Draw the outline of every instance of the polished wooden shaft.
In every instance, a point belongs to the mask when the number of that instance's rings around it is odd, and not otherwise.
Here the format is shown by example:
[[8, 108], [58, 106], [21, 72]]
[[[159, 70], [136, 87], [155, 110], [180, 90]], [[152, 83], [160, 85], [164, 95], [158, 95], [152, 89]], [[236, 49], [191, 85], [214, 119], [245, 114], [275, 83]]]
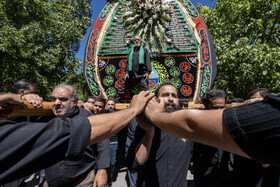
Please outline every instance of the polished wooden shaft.
[[27, 101], [23, 101], [28, 105], [28, 108], [24, 108], [18, 105], [15, 105], [12, 111], [9, 115], [12, 116], [49, 116], [53, 115], [53, 113], [51, 107], [51, 102], [43, 102], [41, 107], [37, 108], [38, 107], [35, 107], [28, 102]]
[[[53, 115], [52, 109], [51, 106], [51, 102], [43, 102], [41, 107], [37, 108], [38, 107], [35, 107], [26, 101], [25, 102], [28, 106], [28, 108], [24, 108], [20, 106], [16, 105], [15, 105], [13, 109], [9, 115], [12, 116], [49, 116]], [[129, 103], [116, 103], [116, 110], [121, 110], [129, 107]], [[93, 108], [88, 108], [92, 111], [93, 111]]]
[[[15, 106], [12, 111], [9, 115], [12, 116], [49, 116], [53, 115], [53, 113], [51, 107], [51, 102], [43, 102], [41, 107], [37, 108], [38, 107], [35, 107], [26, 101], [25, 102], [28, 106], [28, 108], [24, 108], [20, 106]], [[129, 103], [116, 103], [116, 110], [121, 110], [129, 107]], [[205, 107], [201, 104], [189, 104], [189, 107], [187, 108], [203, 108]], [[227, 104], [226, 107], [231, 107], [231, 104]], [[241, 105], [244, 103], [240, 103], [237, 105]], [[91, 112], [93, 109], [94, 108], [90, 108]]]

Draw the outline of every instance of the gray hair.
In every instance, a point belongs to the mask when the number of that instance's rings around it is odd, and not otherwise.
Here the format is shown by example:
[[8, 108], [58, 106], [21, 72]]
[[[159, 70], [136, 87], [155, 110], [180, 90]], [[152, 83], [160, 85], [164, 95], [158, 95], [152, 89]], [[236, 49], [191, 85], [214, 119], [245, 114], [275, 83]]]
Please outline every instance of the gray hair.
[[71, 96], [70, 94], [71, 100], [75, 103], [77, 103], [79, 99], [79, 97], [77, 89], [71, 85], [67, 84], [62, 84], [55, 86], [54, 90], [55, 88], [59, 88], [61, 87], [65, 89], [71, 89]]

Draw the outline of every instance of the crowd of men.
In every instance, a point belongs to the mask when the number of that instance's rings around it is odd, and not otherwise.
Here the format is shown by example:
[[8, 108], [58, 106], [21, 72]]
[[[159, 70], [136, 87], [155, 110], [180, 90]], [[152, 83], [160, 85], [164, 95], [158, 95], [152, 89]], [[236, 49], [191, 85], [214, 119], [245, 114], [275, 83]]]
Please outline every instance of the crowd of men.
[[[194, 142], [174, 135], [162, 130], [151, 121], [144, 113], [132, 117], [128, 122], [128, 130], [105, 135], [109, 138], [101, 138], [97, 136], [97, 140], [93, 143], [84, 145], [84, 149], [77, 155], [77, 150], [68, 150], [72, 147], [65, 148], [60, 144], [64, 141], [63, 136], [67, 139], [65, 134], [60, 137], [52, 136], [42, 147], [38, 146], [36, 152], [43, 152], [38, 162], [29, 152], [25, 156], [28, 161], [29, 169], [17, 162], [17, 155], [7, 160], [7, 162], [13, 159], [16, 164], [11, 167], [7, 166], [7, 170], [0, 173], [2, 187], [17, 186], [41, 186], [45, 187], [70, 186], [111, 186], [114, 179], [114, 172], [117, 172], [116, 163], [124, 161], [116, 154], [123, 154], [126, 158], [125, 164], [127, 168], [127, 186], [145, 186], [149, 187], [159, 186], [163, 187], [176, 186], [218, 187], [223, 186], [280, 186], [280, 171], [278, 167], [265, 162], [259, 162], [219, 148], [215, 148], [207, 144]], [[17, 122], [23, 125], [31, 122], [38, 123], [45, 122], [49, 123], [58, 118], [64, 120], [73, 119], [79, 121], [79, 125], [83, 125], [84, 118], [91, 116], [98, 116], [105, 113], [115, 113], [116, 100], [112, 97], [107, 100], [101, 98], [89, 97], [85, 103], [80, 102], [76, 88], [67, 84], [60, 84], [53, 89], [50, 99], [54, 116], [42, 117], [23, 117], [13, 118], [15, 130]], [[170, 82], [165, 82], [158, 87], [155, 93], [155, 97], [162, 102], [164, 112], [171, 114], [180, 110], [188, 110], [188, 101], [184, 99], [179, 99], [176, 87]], [[25, 80], [20, 80], [14, 84], [11, 93], [1, 95], [12, 95], [11, 100], [0, 105], [4, 111], [7, 103], [20, 104], [14, 100], [26, 99], [35, 106], [40, 107], [42, 103], [42, 98], [36, 94], [36, 84]], [[205, 93], [202, 100], [203, 108], [196, 108], [197, 111], [219, 110], [226, 108], [227, 95], [223, 90], [211, 89]], [[253, 91], [248, 94], [249, 98], [245, 101], [239, 98], [230, 100], [233, 107], [241, 103], [251, 103], [263, 100], [266, 96], [270, 94], [268, 89], [262, 88]], [[63, 150], [65, 155], [53, 160], [52, 147]], [[125, 151], [121, 151], [119, 138], [124, 136], [126, 141], [122, 141]], [[18, 154], [22, 154], [22, 149], [20, 145], [14, 147]], [[62, 127], [56, 127], [55, 123], [50, 128], [54, 128], [54, 131], [63, 131]], [[40, 164], [40, 169], [32, 169], [34, 164]], [[72, 141], [74, 149], [79, 145]], [[27, 144], [24, 149], [30, 149]], [[69, 155], [68, 151], [75, 151]], [[96, 128], [103, 128], [102, 125]], [[32, 141], [32, 138], [25, 141]], [[191, 180], [188, 175], [192, 175]]]
[[[133, 39], [134, 45], [133, 49], [128, 55], [124, 87], [118, 90], [117, 97], [108, 99], [89, 97], [86, 102], [79, 100], [78, 92], [73, 86], [66, 84], [57, 85], [50, 94], [50, 98], [53, 116], [27, 116], [17, 117], [5, 115], [0, 117], [0, 187], [27, 187], [31, 186], [56, 187], [104, 187], [111, 186], [116, 179], [117, 164], [127, 166], [127, 187], [181, 187], [185, 186], [194, 187], [272, 187], [280, 186], [280, 154], [278, 150], [280, 139], [280, 95], [270, 94], [268, 89], [263, 88], [254, 90], [248, 94], [249, 98], [245, 101], [240, 98], [235, 98], [231, 100], [232, 107], [226, 109], [227, 95], [223, 90], [213, 89], [209, 90], [203, 95], [202, 102], [204, 107], [192, 109], [188, 108], [188, 100], [179, 98], [177, 88], [170, 82], [165, 82], [158, 86], [155, 93], [148, 91], [147, 80], [151, 70], [150, 60], [148, 50], [141, 45], [143, 40], [137, 36]], [[26, 80], [19, 80], [13, 86], [10, 93], [0, 93], [0, 108], [1, 114], [6, 114], [14, 104], [27, 107], [23, 100], [27, 101], [36, 107], [42, 107], [42, 98], [36, 94], [36, 84]], [[116, 101], [137, 83], [143, 91], [133, 97], [127, 109], [116, 111]]]

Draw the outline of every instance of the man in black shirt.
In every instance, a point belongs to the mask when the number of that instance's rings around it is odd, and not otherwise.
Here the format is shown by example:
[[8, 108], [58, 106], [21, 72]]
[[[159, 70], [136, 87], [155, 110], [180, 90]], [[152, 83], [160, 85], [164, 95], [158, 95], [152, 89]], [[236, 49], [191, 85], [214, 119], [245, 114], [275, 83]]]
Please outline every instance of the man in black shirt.
[[[142, 90], [146, 90], [148, 89], [147, 85], [147, 81], [148, 77], [151, 72], [151, 65], [149, 53], [148, 49], [143, 47], [142, 44], [142, 39], [138, 36], [137, 36], [133, 38], [134, 46], [131, 51], [128, 55], [127, 60], [126, 73], [125, 78], [128, 82], [131, 79], [139, 79]], [[140, 82], [143, 81], [145, 82]]]
[[[249, 159], [210, 146], [198, 143], [194, 143], [193, 154], [194, 178], [196, 187], [222, 187], [226, 186], [228, 187], [245, 186], [256, 187], [261, 186], [263, 178], [264, 169], [261, 164]], [[225, 92], [222, 90], [214, 89], [209, 90], [203, 95], [202, 102], [204, 105], [206, 110], [222, 109], [226, 107], [226, 101], [227, 97]]]
[[[81, 157], [73, 159], [65, 159], [58, 163], [50, 167], [45, 169], [46, 181], [45, 186], [77, 186], [81, 185], [88, 186], [92, 186], [94, 182], [95, 186], [105, 186], [107, 182], [107, 177], [106, 168], [108, 168], [110, 163], [110, 145], [108, 139], [97, 143], [91, 146], [88, 146], [84, 153]], [[92, 113], [84, 109], [76, 107], [78, 99], [78, 94], [76, 89], [69, 85], [63, 84], [55, 87], [52, 93], [51, 97], [52, 105], [52, 109], [54, 113], [57, 117], [63, 118], [68, 118], [79, 119], [83, 117], [87, 117], [93, 115]], [[97, 170], [95, 178], [94, 175], [94, 169]]]
[[[30, 81], [23, 79], [21, 79], [13, 84], [11, 91], [12, 93], [17, 94], [21, 96], [28, 94], [32, 94], [36, 99], [31, 103], [37, 107], [43, 106], [42, 105], [42, 99], [39, 95], [35, 95], [36, 90], [38, 86], [34, 83]], [[12, 187], [19, 186], [32, 187], [41, 184], [43, 181], [41, 177], [40, 179], [40, 175], [41, 171], [35, 173], [30, 176], [25, 177], [12, 182], [4, 185], [3, 187]], [[25, 116], [21, 116], [19, 117], [15, 117], [13, 120], [17, 122], [39, 122], [40, 117]]]
[[119, 100], [121, 95], [125, 94], [126, 91], [131, 91], [134, 86], [139, 85], [140, 89], [143, 90], [148, 90], [148, 86], [147, 82], [149, 77], [149, 75], [151, 72], [151, 65], [149, 53], [148, 49], [143, 47], [142, 44], [142, 39], [138, 36], [137, 36], [133, 38], [134, 46], [130, 52], [127, 57], [127, 64], [125, 72], [125, 83], [124, 87], [120, 88], [118, 91], [118, 95], [117, 99]]
[[[230, 172], [233, 170], [233, 166], [232, 159], [230, 159], [230, 153], [204, 144], [197, 143], [195, 142], [193, 146], [193, 156], [192, 161], [193, 159], [194, 178], [195, 186], [198, 187], [205, 187], [203, 186], [214, 187], [223, 186], [228, 180]], [[224, 109], [226, 106], [227, 94], [222, 90], [212, 89], [205, 92], [202, 98], [202, 103], [206, 110], [215, 110]]]
[[175, 136], [187, 138], [193, 141], [216, 147], [245, 157], [253, 159], [261, 163], [268, 163], [273, 165], [280, 166], [280, 153], [277, 148], [279, 147], [280, 143], [280, 94], [276, 95], [267, 95], [263, 100], [256, 102], [242, 105], [242, 106], [233, 107], [223, 110], [184, 110], [168, 114], [163, 113], [164, 107], [164, 103], [162, 99], [159, 102], [155, 99], [150, 100], [145, 110], [145, 115], [148, 120], [161, 129]]
[[[168, 134], [156, 127], [147, 124], [143, 120], [137, 119], [139, 126], [137, 127], [134, 135], [134, 139], [129, 149], [127, 157], [127, 163], [130, 170], [138, 172], [138, 177], [137, 186], [158, 187], [156, 186], [163, 187], [187, 186], [187, 173], [190, 161], [192, 147], [192, 143], [188, 140], [178, 138]], [[176, 87], [170, 82], [166, 82], [161, 84], [155, 93], [158, 98], [162, 98], [165, 103], [165, 112], [172, 112], [180, 109]]]
[[[118, 147], [118, 135], [116, 134], [111, 137], [110, 138], [110, 150], [111, 148], [110, 157], [110, 166], [107, 170], [108, 176], [108, 186], [111, 186], [113, 181], [113, 176], [116, 164], [116, 158]], [[106, 102], [106, 106], [105, 103], [105, 101], [103, 101], [103, 107], [105, 104], [105, 110], [108, 110], [105, 112], [115, 112], [115, 99], [111, 97], [110, 96]]]
[[23, 79], [22, 79], [18, 81], [13, 84], [12, 89], [12, 93], [21, 95], [30, 94], [35, 94], [36, 88], [37, 88], [36, 84], [33, 83], [33, 82]]
[[[64, 119], [56, 118], [46, 123], [34, 123], [26, 122], [18, 123], [7, 120], [0, 121], [0, 184], [4, 184], [27, 175], [48, 167], [65, 158], [74, 158], [83, 154], [87, 146], [108, 138], [112, 135], [116, 133], [128, 124], [134, 117], [142, 112], [147, 103], [154, 95], [150, 92], [140, 92], [139, 94], [134, 96], [130, 104], [130, 107], [121, 111], [108, 114], [104, 114], [99, 116], [91, 116], [87, 118], [75, 119], [66, 118]], [[7, 103], [20, 105], [26, 107], [26, 106], [19, 95], [11, 94], [0, 95], [0, 105]], [[21, 98], [32, 102], [33, 97], [27, 98], [30, 95], [25, 95]]]

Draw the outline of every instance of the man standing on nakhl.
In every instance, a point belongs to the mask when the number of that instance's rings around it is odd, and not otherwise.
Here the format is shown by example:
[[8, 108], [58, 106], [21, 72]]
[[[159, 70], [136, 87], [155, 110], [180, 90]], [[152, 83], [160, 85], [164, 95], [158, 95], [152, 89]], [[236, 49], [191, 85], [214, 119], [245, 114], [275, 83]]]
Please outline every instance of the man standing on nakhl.
[[149, 53], [148, 49], [144, 48], [142, 45], [142, 40], [139, 36], [135, 36], [133, 40], [134, 46], [129, 54], [128, 53], [127, 60], [127, 64], [125, 72], [125, 88], [122, 88], [117, 92], [121, 95], [126, 93], [124, 92], [128, 90], [130, 91], [135, 85], [139, 85], [140, 89], [143, 90], [148, 90], [148, 86], [147, 81], [151, 72], [151, 65]]
[[[106, 168], [108, 168], [110, 163], [110, 145], [108, 139], [90, 146], [88, 146], [83, 155], [74, 158], [66, 158], [62, 161], [46, 169], [45, 168], [46, 180], [43, 186], [56, 186], [54, 187], [61, 186], [77, 186], [90, 187], [94, 186], [102, 187], [106, 186], [107, 180]], [[55, 87], [52, 93], [51, 97], [52, 105], [52, 109], [55, 115], [63, 119], [68, 118], [78, 119], [78, 118], [90, 116], [92, 115], [92, 113], [82, 108], [76, 107], [78, 99], [78, 94], [76, 89], [69, 85], [63, 84]], [[97, 169], [96, 173], [94, 169]]]

